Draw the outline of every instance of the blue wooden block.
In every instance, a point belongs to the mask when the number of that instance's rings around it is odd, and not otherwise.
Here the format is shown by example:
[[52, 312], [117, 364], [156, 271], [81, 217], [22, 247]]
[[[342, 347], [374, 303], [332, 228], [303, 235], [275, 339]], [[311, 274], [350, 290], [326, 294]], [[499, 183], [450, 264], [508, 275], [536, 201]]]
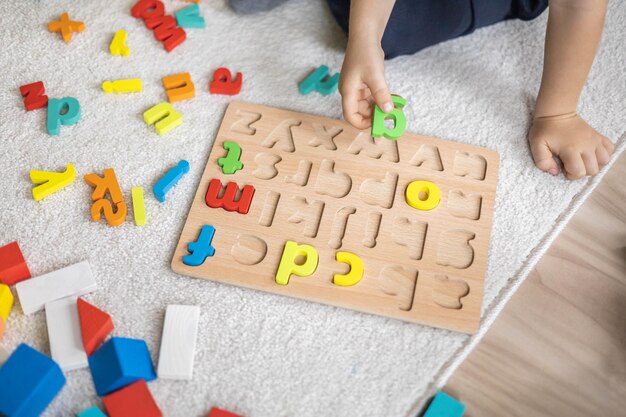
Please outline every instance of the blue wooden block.
[[465, 410], [465, 405], [454, 398], [441, 391], [437, 393], [423, 417], [461, 417]]
[[190, 167], [188, 161], [182, 159], [177, 165], [169, 170], [153, 187], [153, 193], [156, 199], [160, 202], [165, 202], [165, 196], [168, 191], [189, 171]]
[[340, 75], [338, 72], [332, 76], [329, 75], [329, 68], [325, 65], [321, 65], [315, 70], [304, 80], [299, 85], [299, 90], [301, 94], [306, 95], [315, 90], [325, 96], [331, 94], [337, 90]]
[[61, 125], [67, 125], [65, 126], [76, 124], [80, 118], [80, 105], [77, 99], [70, 97], [65, 97], [61, 99], [49, 99], [48, 103], [47, 122], [47, 130], [50, 135], [59, 135]]
[[199, 5], [196, 3], [175, 13], [176, 22], [179, 27], [188, 28], [205, 28], [205, 22], [204, 18], [199, 15]]
[[20, 344], [0, 369], [0, 415], [11, 417], [38, 417], [52, 401], [65, 384], [66, 380], [58, 364], [45, 355], [25, 344]]
[[147, 345], [143, 340], [113, 337], [89, 357], [89, 363], [96, 391], [99, 396], [103, 396], [128, 385], [141, 379], [148, 381], [155, 380], [156, 376]]
[[76, 416], [78, 417], [108, 417], [97, 407], [94, 406], [81, 412]]

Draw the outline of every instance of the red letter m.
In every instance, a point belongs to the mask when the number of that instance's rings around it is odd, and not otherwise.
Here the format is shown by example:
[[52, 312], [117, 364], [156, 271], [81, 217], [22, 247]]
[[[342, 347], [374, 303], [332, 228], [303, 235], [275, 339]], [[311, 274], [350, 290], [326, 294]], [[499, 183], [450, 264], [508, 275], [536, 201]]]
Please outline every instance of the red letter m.
[[223, 192], [221, 197], [219, 197], [223, 187], [221, 181], [218, 179], [212, 179], [209, 184], [205, 199], [207, 205], [212, 208], [223, 208], [228, 211], [236, 211], [242, 214], [247, 214], [254, 194], [255, 188], [251, 185], [245, 185], [241, 191], [239, 198], [237, 200], [237, 194], [239, 190], [239, 186], [234, 182], [228, 182]]

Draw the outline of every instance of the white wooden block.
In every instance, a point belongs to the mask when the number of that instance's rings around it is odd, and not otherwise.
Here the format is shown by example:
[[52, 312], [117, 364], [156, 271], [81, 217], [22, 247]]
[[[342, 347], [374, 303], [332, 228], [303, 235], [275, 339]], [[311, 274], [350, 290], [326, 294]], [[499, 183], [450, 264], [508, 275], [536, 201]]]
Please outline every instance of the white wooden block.
[[0, 367], [4, 364], [10, 355], [10, 354], [4, 347], [0, 346]]
[[169, 305], [167, 308], [163, 330], [158, 367], [158, 378], [173, 379], [191, 379], [193, 374], [193, 367], [200, 310], [199, 306]]
[[64, 372], [86, 367], [88, 366], [88, 359], [83, 347], [80, 324], [77, 307], [77, 297], [73, 296], [53, 301], [45, 305], [46, 317], [50, 346], [51, 356], [59, 365]]
[[22, 281], [16, 284], [16, 288], [22, 309], [25, 315], [29, 315], [42, 309], [48, 303], [63, 298], [71, 296], [80, 296], [96, 290], [97, 286], [95, 281], [88, 261], [83, 261], [64, 268], [37, 277]]

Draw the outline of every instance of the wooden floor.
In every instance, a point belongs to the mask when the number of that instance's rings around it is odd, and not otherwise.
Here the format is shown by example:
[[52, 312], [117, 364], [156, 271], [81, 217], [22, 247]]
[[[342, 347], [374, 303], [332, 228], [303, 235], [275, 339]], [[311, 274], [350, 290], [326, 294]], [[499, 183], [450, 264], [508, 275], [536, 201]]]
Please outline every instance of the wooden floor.
[[624, 154], [576, 214], [508, 304], [478, 346], [455, 373], [444, 390], [467, 405], [464, 417], [518, 416], [531, 417], [621, 417], [626, 416], [626, 154]]

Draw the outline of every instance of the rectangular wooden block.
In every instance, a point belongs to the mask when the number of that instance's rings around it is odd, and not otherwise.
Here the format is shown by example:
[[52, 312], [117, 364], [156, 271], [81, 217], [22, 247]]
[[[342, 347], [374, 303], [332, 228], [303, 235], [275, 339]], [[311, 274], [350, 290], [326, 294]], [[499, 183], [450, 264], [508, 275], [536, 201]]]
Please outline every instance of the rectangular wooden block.
[[64, 298], [50, 302], [45, 305], [47, 327], [52, 359], [56, 361], [64, 372], [87, 367], [88, 363], [87, 356], [83, 347], [80, 325], [77, 306], [77, 297], [73, 296]]
[[20, 282], [16, 285], [16, 289], [24, 314], [29, 315], [42, 309], [44, 305], [52, 301], [71, 296], [80, 296], [96, 290], [97, 285], [91, 271], [90, 265], [88, 261], [83, 261], [64, 268], [24, 281]]
[[[471, 333], [478, 328], [483, 292], [483, 282], [487, 261], [499, 163], [498, 153], [484, 148], [406, 133], [396, 141], [370, 137], [369, 131], [360, 131], [343, 121], [256, 105], [235, 102], [228, 106], [172, 260], [172, 269], [179, 273], [434, 326]], [[276, 284], [276, 273], [287, 241], [314, 246], [319, 257], [315, 271], [307, 276], [291, 276], [286, 286]], [[217, 204], [227, 197], [221, 193], [206, 198], [211, 180], [237, 183], [236, 199], [245, 185], [255, 187], [249, 208], [230, 211], [237, 204]], [[211, 244], [215, 251], [198, 266], [185, 265], [182, 258], [188, 254], [188, 243], [196, 241], [204, 224], [216, 228]], [[335, 260], [348, 251], [363, 262], [363, 276], [352, 286], [334, 284], [334, 274], [347, 274], [349, 264]], [[440, 201], [431, 210], [422, 210], [409, 205], [406, 196], [407, 190], [414, 201], [434, 201], [439, 190]], [[417, 181], [428, 181], [429, 189]], [[238, 157], [244, 168], [239, 170]]]
[[183, 379], [187, 380], [192, 379], [195, 350], [200, 311], [199, 306], [175, 305], [168, 305], [166, 313], [162, 336], [158, 368], [158, 378], [173, 379]]

